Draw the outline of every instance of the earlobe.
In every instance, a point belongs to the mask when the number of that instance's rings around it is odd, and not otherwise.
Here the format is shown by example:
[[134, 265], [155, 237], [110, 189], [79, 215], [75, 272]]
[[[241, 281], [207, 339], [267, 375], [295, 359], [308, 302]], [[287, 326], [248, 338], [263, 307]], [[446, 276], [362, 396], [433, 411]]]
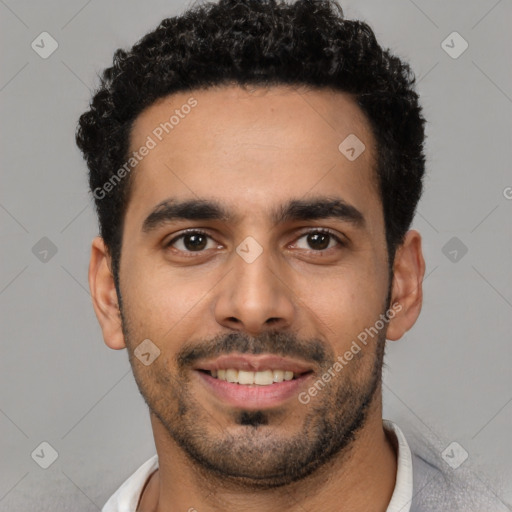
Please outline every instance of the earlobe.
[[414, 325], [420, 313], [423, 299], [422, 284], [425, 271], [425, 264], [421, 247], [421, 236], [416, 230], [409, 230], [406, 235], [403, 242], [396, 252], [393, 267], [394, 274], [393, 278], [391, 307], [396, 303], [400, 304], [401, 308], [399, 312], [389, 323], [386, 337], [390, 340], [398, 340]]
[[118, 350], [126, 347], [124, 337], [122, 330], [120, 313], [118, 305], [118, 299], [113, 277], [110, 266], [110, 257], [102, 237], [95, 237], [92, 242], [91, 253], [89, 268], [89, 285], [91, 293], [94, 310], [103, 333], [103, 337], [106, 345], [113, 349]]

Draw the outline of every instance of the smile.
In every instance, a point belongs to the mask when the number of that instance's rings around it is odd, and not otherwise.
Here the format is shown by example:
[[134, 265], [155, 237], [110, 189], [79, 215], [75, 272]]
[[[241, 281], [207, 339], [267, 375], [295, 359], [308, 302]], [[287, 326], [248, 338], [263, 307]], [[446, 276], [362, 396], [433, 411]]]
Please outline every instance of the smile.
[[228, 369], [211, 370], [210, 375], [215, 378], [232, 383], [236, 383], [242, 385], [253, 385], [266, 386], [285, 381], [289, 381], [297, 378], [302, 374], [291, 372], [293, 371], [278, 369], [274, 370], [254, 371], [247, 371], [230, 368]]
[[222, 403], [233, 407], [247, 409], [259, 409], [272, 408], [281, 406], [298, 394], [307, 383], [314, 373], [313, 367], [304, 361], [266, 354], [255, 355], [243, 354], [232, 354], [222, 356], [198, 363], [194, 370], [200, 381], [210, 395]]

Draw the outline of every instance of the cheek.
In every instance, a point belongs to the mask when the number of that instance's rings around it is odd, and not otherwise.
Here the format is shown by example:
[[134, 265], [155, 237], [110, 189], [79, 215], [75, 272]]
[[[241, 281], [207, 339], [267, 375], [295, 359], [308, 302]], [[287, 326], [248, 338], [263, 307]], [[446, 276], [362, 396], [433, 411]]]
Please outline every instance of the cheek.
[[362, 331], [373, 325], [383, 311], [387, 294], [387, 280], [370, 264], [354, 264], [330, 275], [328, 279], [324, 279], [323, 286], [311, 287], [311, 283], [304, 282], [303, 285], [308, 292], [304, 294], [304, 302], [313, 313], [319, 328], [331, 342], [334, 349], [337, 353], [344, 352]]
[[125, 314], [133, 334], [142, 339], [148, 338], [167, 345], [174, 339], [180, 339], [180, 336], [187, 335], [182, 331], [191, 323], [197, 326], [204, 312], [205, 303], [208, 299], [207, 292], [213, 285], [206, 279], [191, 280], [173, 274], [169, 269], [153, 268], [150, 272], [147, 265], [136, 268], [132, 267], [122, 289]]

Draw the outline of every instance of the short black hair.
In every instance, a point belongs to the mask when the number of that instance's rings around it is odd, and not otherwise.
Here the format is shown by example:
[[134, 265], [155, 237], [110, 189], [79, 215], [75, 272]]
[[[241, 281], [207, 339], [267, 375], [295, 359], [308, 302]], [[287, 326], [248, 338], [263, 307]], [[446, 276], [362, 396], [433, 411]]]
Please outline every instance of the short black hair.
[[148, 33], [129, 50], [117, 49], [114, 54], [113, 65], [102, 72], [99, 85], [86, 112], [80, 116], [75, 139], [88, 165], [90, 189], [94, 196], [101, 234], [112, 260], [112, 269], [117, 288], [124, 216], [129, 199], [133, 172], [100, 197], [95, 192], [104, 186], [129, 158], [130, 132], [135, 119], [146, 108], [159, 99], [173, 93], [233, 84], [269, 87], [283, 85], [333, 89], [351, 94], [367, 117], [377, 144], [376, 175], [383, 207], [388, 253], [391, 262], [411, 223], [421, 194], [425, 162], [423, 151], [425, 123], [414, 87], [415, 77], [408, 64], [379, 45], [370, 26], [362, 21], [345, 19], [343, 10], [336, 0], [298, 0], [292, 3], [281, 0], [221, 0], [195, 5], [181, 15], [162, 20], [155, 30]]

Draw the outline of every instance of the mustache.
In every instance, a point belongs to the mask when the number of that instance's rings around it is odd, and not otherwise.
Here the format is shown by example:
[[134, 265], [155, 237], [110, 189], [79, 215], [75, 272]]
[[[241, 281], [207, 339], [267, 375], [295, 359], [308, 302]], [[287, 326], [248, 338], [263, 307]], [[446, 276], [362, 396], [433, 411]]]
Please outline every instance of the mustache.
[[318, 364], [320, 366], [334, 360], [334, 356], [322, 341], [316, 338], [305, 340], [298, 339], [293, 333], [285, 332], [268, 331], [257, 337], [253, 337], [241, 332], [222, 334], [210, 340], [196, 343], [187, 343], [181, 348], [176, 357], [179, 369], [185, 369], [200, 360], [233, 353], [251, 354], [255, 355], [263, 353], [284, 357], [293, 357]]

